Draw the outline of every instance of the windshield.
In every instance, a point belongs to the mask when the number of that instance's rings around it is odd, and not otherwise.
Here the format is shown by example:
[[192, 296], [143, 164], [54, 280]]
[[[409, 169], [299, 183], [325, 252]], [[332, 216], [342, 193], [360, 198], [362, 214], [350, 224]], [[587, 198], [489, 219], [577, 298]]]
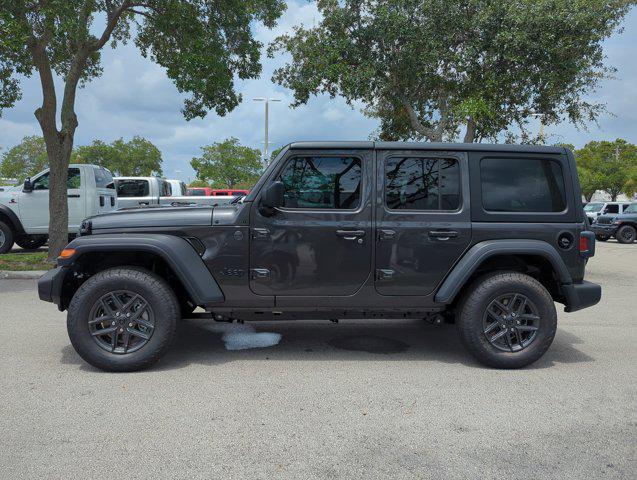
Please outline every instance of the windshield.
[[587, 212], [595, 212], [599, 211], [603, 207], [603, 203], [589, 203], [584, 207], [584, 211]]
[[624, 211], [624, 213], [637, 213], [637, 204], [631, 204], [631, 205], [627, 207]]

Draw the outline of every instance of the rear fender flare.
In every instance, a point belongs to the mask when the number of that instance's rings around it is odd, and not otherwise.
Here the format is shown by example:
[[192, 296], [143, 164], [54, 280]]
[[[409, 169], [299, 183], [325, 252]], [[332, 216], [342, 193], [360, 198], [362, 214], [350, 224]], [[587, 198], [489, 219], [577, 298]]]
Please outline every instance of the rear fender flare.
[[561, 284], [572, 284], [572, 279], [567, 268], [556, 249], [546, 242], [538, 240], [522, 240], [512, 239], [510, 240], [490, 240], [481, 242], [471, 247], [455, 266], [442, 283], [435, 296], [436, 303], [447, 304], [451, 303], [472, 275], [484, 261], [491, 257], [499, 255], [537, 255], [549, 260]]

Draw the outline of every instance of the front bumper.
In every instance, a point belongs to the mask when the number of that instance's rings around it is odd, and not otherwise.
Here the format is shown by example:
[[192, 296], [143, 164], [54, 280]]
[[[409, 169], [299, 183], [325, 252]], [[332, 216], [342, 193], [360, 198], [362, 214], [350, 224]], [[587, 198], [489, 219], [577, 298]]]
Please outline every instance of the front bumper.
[[613, 224], [601, 224], [595, 223], [590, 226], [590, 230], [597, 235], [608, 237], [614, 236], [617, 232], [618, 226]]
[[61, 293], [64, 280], [68, 271], [68, 267], [61, 266], [63, 267], [58, 267], [49, 271], [38, 280], [38, 294], [40, 299], [44, 301], [55, 303], [61, 311], [63, 307], [61, 303]]
[[600, 302], [601, 296], [601, 286], [592, 282], [582, 281], [582, 283], [565, 285], [561, 285], [566, 297], [566, 305], [564, 310], [567, 312], [572, 312], [592, 306]]

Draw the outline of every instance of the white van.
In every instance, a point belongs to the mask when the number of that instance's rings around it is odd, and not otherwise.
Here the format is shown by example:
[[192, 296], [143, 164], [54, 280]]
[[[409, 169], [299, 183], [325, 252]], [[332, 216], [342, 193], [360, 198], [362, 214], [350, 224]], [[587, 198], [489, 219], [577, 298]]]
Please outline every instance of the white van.
[[[48, 169], [25, 181], [23, 185], [0, 193], [0, 254], [10, 251], [15, 241], [21, 248], [33, 249], [43, 245], [47, 240], [49, 224], [49, 171]], [[69, 166], [67, 188], [69, 216], [69, 235], [78, 234], [82, 220], [90, 216], [117, 210], [117, 200], [111, 172], [103, 167], [87, 164], [73, 164]]]

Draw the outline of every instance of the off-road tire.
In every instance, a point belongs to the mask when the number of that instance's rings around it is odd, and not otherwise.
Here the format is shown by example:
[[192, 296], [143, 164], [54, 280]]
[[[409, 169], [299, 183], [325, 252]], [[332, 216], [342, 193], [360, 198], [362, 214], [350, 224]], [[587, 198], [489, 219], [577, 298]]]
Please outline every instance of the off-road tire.
[[[98, 273], [87, 280], [76, 292], [69, 306], [67, 318], [67, 328], [71, 343], [81, 358], [90, 364], [102, 370], [120, 372], [141, 370], [149, 367], [157, 362], [166, 352], [173, 340], [180, 315], [179, 301], [172, 290], [164, 280], [150, 271], [134, 267], [115, 267]], [[132, 353], [117, 354], [106, 351], [95, 342], [89, 331], [88, 320], [94, 304], [103, 296], [112, 291], [127, 290], [141, 295], [153, 310], [155, 318], [155, 326], [151, 337], [147, 344]]]
[[618, 230], [615, 236], [618, 242], [624, 244], [631, 244], [636, 240], [637, 236], [637, 231], [634, 226], [628, 225], [622, 225]]
[[[477, 278], [467, 289], [459, 305], [456, 321], [460, 338], [463, 344], [477, 360], [487, 366], [506, 369], [520, 368], [531, 364], [539, 359], [548, 350], [555, 336], [557, 325], [557, 314], [552, 297], [542, 284], [530, 276], [516, 272], [497, 272]], [[540, 316], [539, 327], [535, 338], [528, 346], [518, 352], [503, 351], [496, 348], [488, 341], [483, 329], [483, 316], [490, 303], [502, 294], [519, 293], [525, 296], [534, 303]]]
[[12, 249], [14, 241], [14, 237], [12, 229], [5, 223], [0, 221], [0, 232], [2, 233], [0, 236], [0, 254], [8, 253]]
[[34, 250], [39, 248], [45, 244], [48, 240], [48, 236], [44, 235], [23, 235], [15, 239], [15, 243], [23, 249], [28, 250]]

